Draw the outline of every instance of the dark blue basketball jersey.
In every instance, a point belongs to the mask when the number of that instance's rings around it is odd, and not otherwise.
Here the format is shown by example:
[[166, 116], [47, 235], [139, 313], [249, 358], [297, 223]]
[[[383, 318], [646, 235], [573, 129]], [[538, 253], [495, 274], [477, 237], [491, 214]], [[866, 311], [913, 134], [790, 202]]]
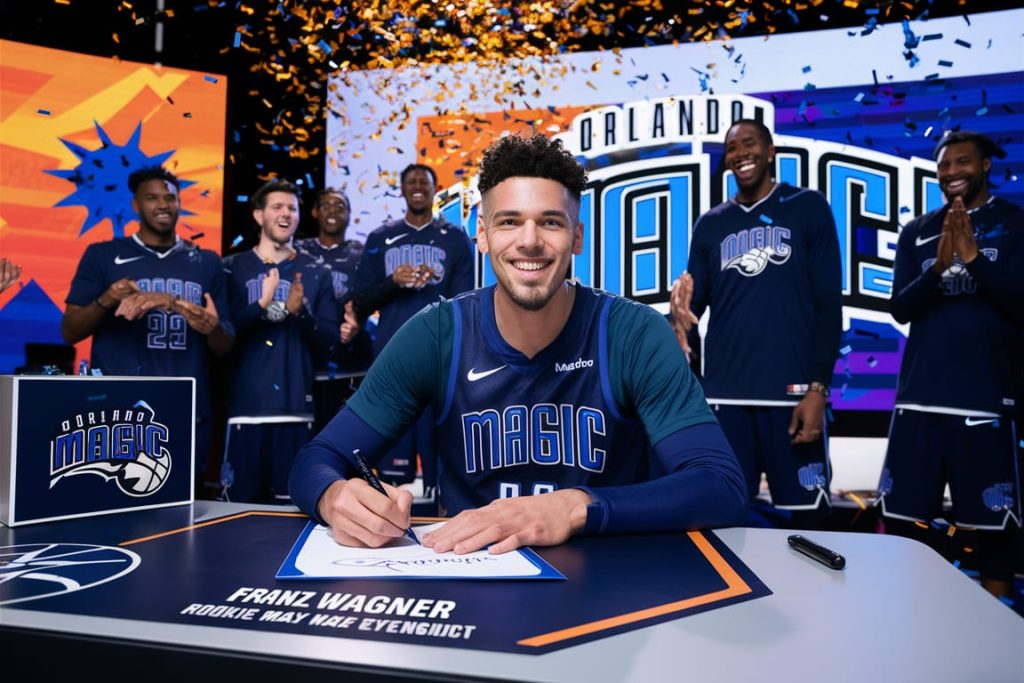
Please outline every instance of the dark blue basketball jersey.
[[1006, 414], [1014, 413], [1022, 362], [1020, 350], [1024, 323], [1024, 209], [994, 196], [984, 205], [969, 212], [980, 255], [969, 265], [957, 259], [942, 275], [932, 272], [947, 206], [911, 221], [900, 233], [895, 261], [892, 312], [897, 321], [911, 324], [902, 360], [896, 402], [898, 406], [936, 408]]
[[[356, 279], [356, 292], [378, 291], [373, 297], [380, 314], [374, 345], [374, 356], [378, 355], [402, 324], [427, 305], [436, 301], [441, 297], [450, 298], [473, 288], [473, 264], [471, 243], [465, 231], [440, 219], [436, 219], [420, 229], [412, 227], [402, 218], [377, 228], [368, 236]], [[393, 272], [402, 264], [417, 266], [425, 263], [435, 271], [435, 278], [421, 288], [402, 288], [389, 282]]]
[[[650, 445], [690, 426], [715, 422], [665, 320], [651, 308], [576, 284], [575, 306], [557, 339], [530, 360], [507, 344], [496, 327], [493, 307], [494, 287], [474, 291], [430, 307], [413, 318], [375, 363], [365, 381], [349, 402], [349, 408], [381, 435], [396, 440], [416, 418], [423, 405], [429, 403], [437, 416], [436, 433], [440, 502], [450, 515], [504, 496], [525, 495], [582, 485], [599, 487], [637, 483], [665, 474], [648, 472]], [[372, 460], [381, 454], [365, 453]]]
[[[309, 255], [319, 264], [325, 266], [330, 272], [339, 323], [343, 321], [346, 303], [352, 299], [356, 278], [356, 274], [363, 251], [363, 243], [353, 240], [346, 241], [342, 244], [326, 246], [316, 237], [294, 241], [294, 246], [299, 252]], [[325, 359], [318, 370], [318, 373], [330, 375], [337, 372], [351, 372], [364, 371], [368, 368], [372, 358], [371, 340], [365, 328], [348, 344], [344, 345], [339, 343], [332, 354]]]
[[[266, 264], [252, 249], [226, 257], [224, 261], [233, 318], [237, 335], [234, 354], [232, 389], [228, 410], [229, 417], [253, 417], [286, 416], [312, 419], [313, 410], [311, 394], [315, 363], [328, 355], [338, 343], [339, 325], [333, 293], [330, 270], [307, 255], [300, 253], [278, 264]], [[270, 322], [257, 302], [260, 297], [263, 278], [275, 266], [281, 278], [273, 297], [277, 301], [286, 301], [297, 272], [301, 272], [305, 304], [298, 315], [290, 315], [280, 322]]]
[[309, 256], [318, 264], [326, 267], [330, 272], [333, 294], [340, 308], [351, 299], [356, 277], [356, 273], [363, 251], [363, 243], [354, 240], [350, 240], [338, 245], [325, 245], [316, 237], [295, 240], [293, 245], [296, 250]]
[[[115, 282], [126, 277], [135, 281], [141, 291], [168, 292], [199, 306], [205, 306], [204, 294], [210, 293], [218, 312], [222, 326], [229, 335], [234, 335], [229, 311], [227, 291], [221, 260], [215, 253], [180, 238], [170, 250], [163, 252], [152, 250], [134, 236], [91, 244], [83, 255], [64, 302], [85, 307], [94, 301]], [[195, 378], [197, 415], [206, 419], [211, 415], [209, 383], [209, 351], [206, 337], [192, 329], [181, 314], [154, 309], [133, 322], [110, 313], [105, 315], [93, 335], [91, 364], [107, 375], [179, 376]]]
[[750, 207], [731, 199], [702, 214], [694, 228], [688, 269], [695, 281], [691, 308], [699, 317], [709, 305], [711, 309], [704, 347], [704, 389], [709, 401], [755, 404], [795, 404], [803, 391], [792, 387], [818, 381], [830, 385], [841, 332], [841, 273], [837, 233], [831, 210], [824, 196], [815, 191], [778, 183], [768, 196]]
[[[460, 507], [478, 507], [498, 498], [538, 494], [572, 486], [604, 486], [648, 480], [648, 441], [637, 415], [623, 416], [611, 393], [607, 355], [608, 318], [613, 298], [579, 287], [577, 303], [557, 340], [530, 360], [506, 344], [497, 329], [493, 307], [493, 289], [482, 295], [464, 295], [453, 300], [455, 328], [449, 387], [443, 411], [436, 424], [439, 461], [439, 489], [445, 501], [460, 501]], [[483, 341], [475, 344], [460, 344], [461, 339]]]

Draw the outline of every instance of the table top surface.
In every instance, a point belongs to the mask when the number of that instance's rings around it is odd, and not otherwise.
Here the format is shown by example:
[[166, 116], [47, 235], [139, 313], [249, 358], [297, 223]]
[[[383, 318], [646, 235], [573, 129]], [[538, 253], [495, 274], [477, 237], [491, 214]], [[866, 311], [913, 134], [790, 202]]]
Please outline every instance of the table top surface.
[[[905, 681], [1024, 681], [1024, 620], [923, 544], [889, 535], [807, 531], [804, 535], [845, 556], [846, 568], [838, 572], [793, 551], [787, 544], [788, 530], [732, 528], [713, 532], [772, 593], [766, 596], [668, 620], [538, 655], [528, 655], [451, 646], [433, 646], [236, 628], [228, 621], [214, 625], [175, 623], [159, 619], [126, 619], [17, 604], [0, 605], [0, 626], [92, 635], [244, 653], [260, 653], [337, 664], [390, 667], [443, 674], [540, 681], [640, 681], [664, 680], [669, 673], [680, 679], [749, 680], [753, 675], [768, 680], [861, 680], [867, 677]], [[178, 517], [196, 525], [245, 510], [281, 511], [278, 507], [201, 502], [178, 508]], [[28, 528], [36, 539], [43, 528], [60, 530], [60, 524], [0, 529], [0, 545], [24, 544]], [[604, 550], [626, 547], [626, 537], [594, 539]], [[131, 516], [137, 534], [145, 513], [103, 516], [113, 524]], [[554, 589], [569, 600], [576, 584], [571, 577]], [[10, 552], [0, 558], [0, 572], [10, 572]], [[202, 562], [188, 554], [187, 544], [177, 563]], [[524, 597], [535, 590], [523, 584]], [[658, 569], [671, 574], [673, 566]]]

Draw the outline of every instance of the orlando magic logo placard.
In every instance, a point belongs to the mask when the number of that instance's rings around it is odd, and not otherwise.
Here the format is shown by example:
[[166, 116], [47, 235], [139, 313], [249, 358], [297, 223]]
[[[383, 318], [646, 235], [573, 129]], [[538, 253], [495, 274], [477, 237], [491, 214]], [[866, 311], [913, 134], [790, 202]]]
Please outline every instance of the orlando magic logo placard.
[[0, 490], [0, 522], [11, 525], [185, 503], [192, 501], [194, 421], [194, 380], [190, 378], [80, 377], [4, 377], [0, 383], [0, 395], [11, 402], [11, 442], [4, 444], [3, 468], [8, 469], [10, 486]]
[[50, 442], [51, 462], [51, 489], [63, 478], [83, 474], [94, 474], [114, 483], [126, 495], [141, 497], [152, 495], [163, 486], [171, 470], [172, 456], [167, 447], [169, 431], [166, 425], [156, 421], [155, 413], [147, 401], [139, 399], [130, 408], [95, 411], [77, 414], [62, 421], [61, 432]]

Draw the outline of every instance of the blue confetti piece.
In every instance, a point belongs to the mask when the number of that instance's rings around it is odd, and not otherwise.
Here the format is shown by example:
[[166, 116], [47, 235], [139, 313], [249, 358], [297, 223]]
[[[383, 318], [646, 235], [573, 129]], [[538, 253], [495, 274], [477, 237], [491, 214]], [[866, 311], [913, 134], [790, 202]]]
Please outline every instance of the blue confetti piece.
[[204, 75], [204, 81], [214, 84], [218, 83], [218, 79], [212, 76], [206, 75]]
[[939, 40], [943, 38], [943, 33], [937, 33], [935, 34], [929, 34], [925, 35], [920, 39], [923, 41]]
[[101, 369], [97, 368], [93, 368], [92, 370], [91, 368], [91, 374], [94, 376], [103, 376], [103, 373]]
[[236, 32], [234, 36], [233, 46], [234, 48], [238, 48], [240, 46], [241, 42], [242, 36], [240, 32]]
[[879, 13], [879, 9], [877, 8], [869, 8], [865, 10], [865, 14], [868, 16], [878, 15]]
[[273, 386], [276, 391], [279, 391], [280, 389], [279, 385], [275, 383]]
[[241, 235], [237, 235], [234, 239], [231, 244], [231, 247], [235, 247], [239, 245], [243, 240], [243, 236]]
[[980, 107], [976, 112], [976, 116], [983, 116], [988, 113], [988, 108], [986, 107]]
[[802, 73], [809, 73], [812, 69], [813, 68], [809, 65], [805, 65], [807, 66], [802, 67]]
[[961, 39], [957, 39], [953, 42], [957, 45], [970, 49], [972, 46], [970, 42], [965, 41]]
[[447, 23], [445, 19], [439, 19], [434, 22], [434, 26], [440, 28], [446, 27]]
[[1024, 439], [1023, 439], [1019, 442], [1018, 446], [1023, 449], [1024, 449]]
[[307, 185], [310, 189], [314, 187], [314, 183], [309, 173], [306, 173], [305, 178], [307, 182]]
[[48, 110], [42, 109], [37, 109], [37, 113], [44, 116], [50, 116], [51, 114], [52, 113]]
[[850, 345], [846, 345], [840, 349], [840, 354], [845, 356], [849, 354], [852, 350], [852, 346]]
[[107, 398], [107, 394], [102, 394], [98, 395], [90, 396], [87, 397], [87, 401], [91, 401], [104, 400]]
[[247, 202], [249, 198], [248, 195], [237, 195], [237, 201], [242, 202]]
[[935, 80], [940, 78], [940, 74], [936, 73], [925, 75], [924, 80]]
[[867, 359], [867, 363], [869, 367], [873, 368], [877, 366], [878, 365], [878, 361], [875, 357], [871, 356]]
[[861, 92], [855, 96], [854, 101], [860, 103], [864, 98], [865, 97], [865, 93]]
[[772, 218], [764, 214], [760, 214], [760, 220], [764, 222], [767, 225], [771, 225], [773, 222]]
[[318, 44], [322, 51], [329, 55], [333, 52], [333, 49], [325, 40], [321, 39]]
[[953, 567], [957, 569], [959, 569], [960, 565], [960, 560], [958, 559], [953, 562]]
[[950, 67], [954, 66], [952, 61], [944, 60], [939, 60], [937, 65], [944, 67]]

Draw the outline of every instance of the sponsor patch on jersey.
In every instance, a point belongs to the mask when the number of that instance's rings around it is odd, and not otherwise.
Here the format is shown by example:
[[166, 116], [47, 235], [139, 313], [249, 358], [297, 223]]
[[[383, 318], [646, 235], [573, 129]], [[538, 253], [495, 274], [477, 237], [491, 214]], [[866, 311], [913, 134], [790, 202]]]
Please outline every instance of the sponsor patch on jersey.
[[594, 363], [593, 359], [584, 359], [580, 358], [575, 361], [568, 363], [555, 363], [555, 373], [565, 372], [569, 372], [585, 368], [593, 367]]

